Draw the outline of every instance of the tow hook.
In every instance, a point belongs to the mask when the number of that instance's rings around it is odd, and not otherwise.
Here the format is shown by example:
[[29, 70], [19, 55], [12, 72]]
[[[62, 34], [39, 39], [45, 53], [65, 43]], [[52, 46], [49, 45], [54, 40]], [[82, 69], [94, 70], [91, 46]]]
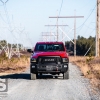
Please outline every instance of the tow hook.
[[57, 72], [58, 71], [58, 67], [56, 67]]

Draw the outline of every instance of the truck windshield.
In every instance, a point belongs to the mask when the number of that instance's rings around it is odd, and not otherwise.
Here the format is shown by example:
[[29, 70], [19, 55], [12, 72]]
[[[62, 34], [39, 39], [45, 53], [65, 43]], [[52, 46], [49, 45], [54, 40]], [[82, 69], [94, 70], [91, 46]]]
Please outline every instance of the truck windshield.
[[45, 52], [50, 51], [65, 51], [63, 44], [37, 44], [34, 51], [43, 51]]

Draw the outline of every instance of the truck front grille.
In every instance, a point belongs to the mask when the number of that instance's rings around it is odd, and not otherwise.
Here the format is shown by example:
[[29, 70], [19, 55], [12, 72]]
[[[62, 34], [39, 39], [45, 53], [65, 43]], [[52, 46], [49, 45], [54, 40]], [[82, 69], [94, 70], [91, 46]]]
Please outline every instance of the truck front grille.
[[44, 57], [39, 57], [38, 59], [38, 63], [44, 64], [51, 63], [57, 64], [61, 64], [62, 60], [61, 62], [61, 57], [57, 56], [56, 57], [54, 56], [52, 57], [48, 56], [50, 57], [46, 56]]

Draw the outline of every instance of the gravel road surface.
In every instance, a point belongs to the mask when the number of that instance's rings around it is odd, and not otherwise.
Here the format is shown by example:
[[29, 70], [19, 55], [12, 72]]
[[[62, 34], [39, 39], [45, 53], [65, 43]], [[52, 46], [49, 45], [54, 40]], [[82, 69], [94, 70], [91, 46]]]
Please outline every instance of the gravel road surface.
[[63, 80], [62, 75], [60, 77], [56, 78], [50, 75], [43, 75], [38, 78], [40, 79], [34, 80], [30, 80], [30, 77], [29, 70], [26, 72], [20, 74], [16, 74], [12, 75], [3, 76], [0, 78], [8, 78], [8, 91], [6, 95], [5, 93], [5, 96], [0, 95], [0, 100], [100, 100], [100, 95], [92, 91], [95, 91], [92, 89], [88, 79], [84, 78], [84, 77], [80, 71], [75, 65], [69, 64], [70, 76], [71, 77], [67, 80]]

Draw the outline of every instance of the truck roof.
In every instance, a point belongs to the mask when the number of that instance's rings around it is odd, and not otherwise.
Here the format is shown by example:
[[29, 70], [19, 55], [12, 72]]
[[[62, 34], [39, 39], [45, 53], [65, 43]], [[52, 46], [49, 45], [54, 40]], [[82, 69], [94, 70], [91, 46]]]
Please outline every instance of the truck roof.
[[63, 44], [63, 42], [37, 42], [37, 44]]

